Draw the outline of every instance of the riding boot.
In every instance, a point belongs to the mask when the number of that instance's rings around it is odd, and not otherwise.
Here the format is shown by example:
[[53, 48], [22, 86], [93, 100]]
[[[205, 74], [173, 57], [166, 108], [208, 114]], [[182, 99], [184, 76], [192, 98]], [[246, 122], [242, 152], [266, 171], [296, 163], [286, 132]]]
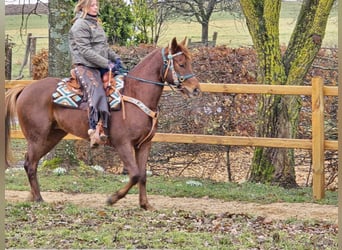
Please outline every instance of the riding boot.
[[103, 145], [107, 143], [107, 139], [108, 137], [104, 132], [103, 126], [101, 121], [99, 121], [97, 125], [95, 131], [94, 129], [90, 129], [88, 130], [88, 134], [90, 137], [90, 144], [91, 148], [95, 148], [100, 145]]
[[90, 144], [91, 148], [95, 148], [98, 147], [101, 141], [98, 134], [97, 135], [96, 130], [92, 129], [89, 129], [88, 132], [88, 134], [90, 138]]
[[108, 136], [105, 134], [102, 121], [101, 120], [97, 123], [96, 128], [96, 133], [98, 133], [100, 139], [103, 143], [101, 144], [105, 144], [107, 141]]

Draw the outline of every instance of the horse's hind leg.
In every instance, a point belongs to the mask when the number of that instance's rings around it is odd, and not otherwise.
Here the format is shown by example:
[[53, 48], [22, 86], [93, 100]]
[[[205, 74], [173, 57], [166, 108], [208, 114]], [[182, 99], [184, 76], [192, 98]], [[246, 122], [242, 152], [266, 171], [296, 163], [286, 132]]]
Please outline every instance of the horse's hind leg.
[[31, 197], [32, 201], [34, 201], [38, 202], [43, 201], [42, 197], [40, 193], [40, 189], [37, 177], [37, 168], [39, 159], [37, 160], [31, 160], [30, 154], [27, 152], [25, 155], [25, 159], [24, 166], [29, 182], [31, 189]]
[[28, 142], [28, 149], [25, 155], [25, 159], [24, 166], [30, 185], [31, 189], [32, 201], [40, 202], [44, 200], [41, 195], [40, 190], [39, 184], [37, 176], [37, 169], [39, 160], [55, 146], [67, 133], [63, 132], [54, 135], [44, 141], [44, 142], [40, 141], [32, 143], [33, 142]]

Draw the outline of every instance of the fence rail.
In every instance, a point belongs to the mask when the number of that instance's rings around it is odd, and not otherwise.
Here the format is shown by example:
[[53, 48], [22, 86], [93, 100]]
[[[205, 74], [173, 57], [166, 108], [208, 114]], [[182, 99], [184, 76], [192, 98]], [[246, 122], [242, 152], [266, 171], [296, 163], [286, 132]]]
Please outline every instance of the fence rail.
[[[216, 93], [254, 94], [268, 94], [291, 95], [308, 95], [312, 97], [312, 139], [267, 138], [234, 136], [220, 136], [193, 134], [181, 134], [157, 133], [153, 139], [154, 142], [184, 143], [195, 144], [235, 145], [236, 146], [253, 146], [268, 147], [287, 148], [312, 149], [313, 179], [313, 195], [315, 199], [321, 199], [325, 197], [324, 176], [324, 150], [338, 150], [338, 141], [328, 140], [324, 140], [324, 96], [338, 96], [338, 87], [324, 86], [323, 79], [319, 77], [312, 78], [312, 86], [295, 86], [246, 84], [218, 84], [202, 83], [201, 88], [203, 92]], [[11, 88], [16, 85], [29, 85], [33, 80], [21, 80], [19, 81], [6, 81], [5, 86], [6, 89]], [[11, 138], [24, 138], [20, 130], [12, 130]], [[79, 138], [69, 134], [63, 139], [69, 139], [74, 140]], [[165, 87], [166, 92], [170, 90], [168, 87]]]

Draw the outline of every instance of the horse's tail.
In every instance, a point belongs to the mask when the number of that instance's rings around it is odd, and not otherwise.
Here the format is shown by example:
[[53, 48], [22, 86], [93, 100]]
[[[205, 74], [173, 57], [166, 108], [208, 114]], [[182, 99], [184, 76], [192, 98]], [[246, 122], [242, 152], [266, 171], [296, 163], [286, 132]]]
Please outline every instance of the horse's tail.
[[5, 96], [5, 161], [6, 167], [9, 167], [9, 160], [13, 159], [10, 148], [11, 129], [11, 125], [16, 123], [15, 119], [17, 115], [16, 106], [16, 102], [18, 97], [24, 88], [26, 86], [17, 86], [15, 87], [10, 89], [6, 91]]

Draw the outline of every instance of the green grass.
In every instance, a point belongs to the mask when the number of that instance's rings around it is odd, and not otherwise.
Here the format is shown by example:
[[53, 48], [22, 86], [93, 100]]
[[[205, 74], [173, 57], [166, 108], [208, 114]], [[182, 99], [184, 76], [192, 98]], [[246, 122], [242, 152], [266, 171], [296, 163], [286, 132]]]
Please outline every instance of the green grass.
[[[12, 79], [15, 79], [19, 74], [22, 65], [24, 61], [26, 49], [27, 39], [28, 34], [30, 33], [34, 36], [38, 37], [36, 46], [36, 52], [39, 53], [43, 49], [48, 49], [48, 16], [46, 15], [37, 16], [37, 15], [32, 16], [28, 19], [27, 26], [26, 25], [25, 19], [23, 25], [22, 22], [21, 16], [14, 15], [10, 15], [5, 17], [5, 34], [14, 45], [12, 51]], [[29, 67], [28, 62], [23, 71], [24, 79], [30, 79], [29, 71]]]
[[7, 203], [5, 214], [6, 221], [5, 242], [7, 248], [27, 248], [89, 249], [99, 248], [112, 249], [217, 249], [328, 249], [337, 249], [337, 234], [334, 226], [328, 223], [313, 221], [270, 221], [266, 223], [259, 217], [253, 217], [242, 214], [231, 214], [227, 213], [219, 215], [209, 214], [202, 212], [191, 212], [175, 210], [160, 210], [153, 212], [136, 209], [121, 210], [110, 207], [98, 209], [79, 207], [69, 203], [48, 204], [44, 203]]
[[[171, 178], [159, 176], [148, 176], [147, 190], [148, 194], [154, 194], [172, 197], [190, 197], [197, 198], [206, 197], [230, 201], [252, 202], [265, 204], [276, 202], [304, 202], [334, 205], [337, 205], [337, 192], [326, 191], [326, 198], [319, 201], [314, 201], [312, 193], [312, 188], [285, 189], [280, 187], [245, 182], [241, 184], [236, 183], [216, 182], [210, 180], [181, 178]], [[72, 170], [62, 175], [58, 175], [47, 169], [39, 168], [38, 173], [42, 191], [57, 191], [71, 193], [95, 193], [110, 194], [116, 191], [124, 185], [128, 177], [106, 173], [98, 172], [89, 167], [83, 166]], [[6, 189], [13, 190], [29, 190], [28, 181], [24, 170], [12, 170], [10, 169], [6, 171], [5, 180]], [[136, 187], [129, 192], [132, 193], [137, 193]]]
[[[5, 213], [5, 240], [6, 248], [89, 249], [99, 248], [112, 249], [122, 248], [127, 249], [230, 249], [234, 250], [247, 249], [337, 249], [337, 233], [335, 224], [327, 222], [312, 220], [298, 220], [294, 218], [287, 220], [272, 220], [265, 223], [264, 218], [242, 213], [232, 214], [228, 212], [220, 214], [213, 214], [205, 212], [194, 212], [175, 209], [159, 209], [155, 211], [146, 211], [136, 208], [119, 209], [118, 207], [100, 206], [95, 209], [60, 201], [53, 203], [7, 202]], [[207, 197], [230, 201], [262, 203], [285, 202], [315, 202], [312, 198], [311, 188], [285, 189], [273, 186], [249, 183], [242, 184], [217, 182], [202, 179], [184, 178], [171, 178], [159, 176], [149, 176], [147, 184], [149, 196], [153, 194], [174, 197]], [[38, 171], [39, 179], [42, 191], [60, 191], [68, 193], [93, 193], [112, 194], [126, 183], [128, 176], [118, 175], [97, 171], [88, 166], [70, 167], [65, 174], [55, 174], [52, 167], [42, 165]], [[11, 168], [5, 171], [5, 189], [10, 190], [30, 190], [24, 168]], [[328, 192], [325, 199], [318, 202], [321, 204], [337, 205], [337, 192]], [[137, 193], [136, 186], [129, 193]]]

